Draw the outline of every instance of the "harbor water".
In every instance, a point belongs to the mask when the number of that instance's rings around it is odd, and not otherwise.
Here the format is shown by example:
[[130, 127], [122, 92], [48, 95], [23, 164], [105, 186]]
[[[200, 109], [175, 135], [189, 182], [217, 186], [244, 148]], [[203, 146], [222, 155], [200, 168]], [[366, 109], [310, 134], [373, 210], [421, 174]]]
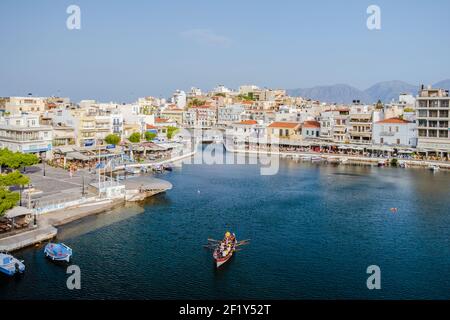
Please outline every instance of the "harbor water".
[[[125, 206], [104, 214], [92, 216], [60, 228], [58, 239], [71, 247], [74, 253], [72, 264], [79, 266], [81, 271], [81, 290], [68, 290], [66, 264], [56, 264], [44, 258], [43, 246], [28, 248], [14, 253], [16, 257], [24, 260], [27, 268], [25, 275], [12, 278], [0, 275], [0, 299], [416, 299], [450, 299], [450, 174], [444, 171], [435, 173], [422, 169], [381, 168], [366, 166], [338, 166], [281, 160], [278, 175], [262, 176], [257, 165], [187, 165], [156, 176], [172, 183], [173, 189], [150, 199], [144, 203]], [[239, 239], [252, 240], [219, 270], [215, 269], [211, 253], [203, 247], [208, 238], [222, 238], [226, 230], [235, 232]], [[381, 271], [381, 290], [367, 290], [367, 266], [378, 265]]]

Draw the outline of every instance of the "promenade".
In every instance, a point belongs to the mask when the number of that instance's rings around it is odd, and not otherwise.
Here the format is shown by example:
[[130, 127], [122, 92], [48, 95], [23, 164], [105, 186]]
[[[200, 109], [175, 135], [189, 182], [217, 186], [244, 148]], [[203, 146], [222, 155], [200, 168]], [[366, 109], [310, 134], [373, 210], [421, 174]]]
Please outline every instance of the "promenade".
[[[133, 201], [142, 200], [146, 197], [171, 189], [172, 185], [167, 181], [149, 176], [131, 177], [121, 183], [125, 186], [126, 196], [122, 198], [99, 198], [92, 188], [88, 187], [91, 182], [95, 183], [99, 177], [93, 172], [89, 172], [87, 169], [79, 170], [72, 174], [60, 168], [56, 168], [40, 164], [35, 166], [27, 168], [25, 174], [29, 176], [31, 181], [31, 194], [23, 190], [21, 202], [23, 206], [33, 209], [45, 206], [79, 202], [78, 204], [58, 210], [36, 215], [37, 226], [26, 229], [22, 232], [0, 237], [0, 251], [13, 251], [57, 237], [57, 227], [83, 218], [88, 216], [105, 212], [124, 204], [126, 200]], [[153, 166], [177, 162], [194, 155], [195, 151], [162, 161], [149, 163], [130, 164], [126, 167]], [[123, 169], [119, 167], [114, 171]]]
[[[396, 157], [370, 157], [359, 155], [338, 154], [334, 153], [327, 153], [296, 151], [284, 151], [264, 150], [240, 149], [224, 144], [227, 151], [237, 153], [271, 155], [277, 155], [281, 157], [290, 157], [294, 156], [303, 157], [320, 157], [326, 160], [337, 159], [346, 161], [340, 163], [347, 164], [359, 164], [363, 163], [370, 164], [377, 164], [381, 161], [390, 161]], [[426, 168], [430, 165], [434, 165], [439, 167], [442, 169], [446, 169], [450, 170], [450, 163], [442, 161], [428, 160], [402, 159], [397, 159], [400, 161], [411, 167], [419, 167]]]

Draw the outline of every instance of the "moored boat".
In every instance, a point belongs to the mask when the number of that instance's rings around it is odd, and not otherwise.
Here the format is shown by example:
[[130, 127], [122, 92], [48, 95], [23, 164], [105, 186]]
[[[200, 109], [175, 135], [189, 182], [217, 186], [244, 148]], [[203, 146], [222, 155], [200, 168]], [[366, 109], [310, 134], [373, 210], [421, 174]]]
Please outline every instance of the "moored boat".
[[62, 243], [56, 244], [58, 243], [49, 243], [45, 246], [44, 250], [45, 256], [54, 261], [64, 261], [69, 262], [73, 253], [71, 248], [70, 248], [66, 245]]
[[11, 255], [6, 253], [0, 253], [0, 272], [1, 272], [9, 276], [12, 276], [18, 273], [23, 273], [25, 270], [25, 266], [23, 262], [17, 259]]
[[213, 255], [216, 265], [217, 268], [226, 263], [233, 255], [234, 251], [235, 251], [237, 242], [235, 234], [231, 234], [230, 232], [226, 232], [223, 240], [219, 242], [216, 248], [213, 253]]
[[386, 165], [386, 160], [379, 160], [377, 165], [379, 166], [377, 167], [385, 167]]
[[440, 170], [440, 167], [437, 165], [433, 164], [429, 164], [428, 167], [428, 169], [434, 172], [436, 172]]

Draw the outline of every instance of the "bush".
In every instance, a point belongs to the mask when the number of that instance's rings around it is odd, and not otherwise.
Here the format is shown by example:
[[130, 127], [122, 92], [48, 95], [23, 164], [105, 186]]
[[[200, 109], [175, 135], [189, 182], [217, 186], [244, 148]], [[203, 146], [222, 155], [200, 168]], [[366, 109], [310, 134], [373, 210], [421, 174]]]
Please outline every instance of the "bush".
[[119, 144], [121, 139], [120, 138], [118, 135], [114, 134], [110, 134], [105, 138], [105, 142], [111, 145], [117, 145]]
[[179, 130], [177, 127], [169, 126], [167, 129], [167, 137], [168, 139], [172, 139], [173, 135]]
[[390, 163], [391, 166], [396, 167], [398, 166], [398, 159], [394, 158], [393, 158]]
[[145, 132], [144, 136], [147, 142], [148, 141], [152, 141], [155, 137], [156, 139], [157, 134], [156, 133], [147, 131], [148, 132]]
[[135, 143], [139, 143], [141, 138], [141, 137], [140, 133], [136, 132], [132, 134], [131, 134], [128, 139], [130, 142]]

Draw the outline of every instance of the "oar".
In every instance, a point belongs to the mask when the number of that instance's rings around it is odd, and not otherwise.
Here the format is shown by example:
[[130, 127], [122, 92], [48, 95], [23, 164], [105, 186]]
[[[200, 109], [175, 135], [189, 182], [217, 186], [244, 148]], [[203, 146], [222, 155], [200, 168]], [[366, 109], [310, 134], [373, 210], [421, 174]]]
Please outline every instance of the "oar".
[[208, 239], [208, 242], [221, 242], [218, 240], [212, 239]]

